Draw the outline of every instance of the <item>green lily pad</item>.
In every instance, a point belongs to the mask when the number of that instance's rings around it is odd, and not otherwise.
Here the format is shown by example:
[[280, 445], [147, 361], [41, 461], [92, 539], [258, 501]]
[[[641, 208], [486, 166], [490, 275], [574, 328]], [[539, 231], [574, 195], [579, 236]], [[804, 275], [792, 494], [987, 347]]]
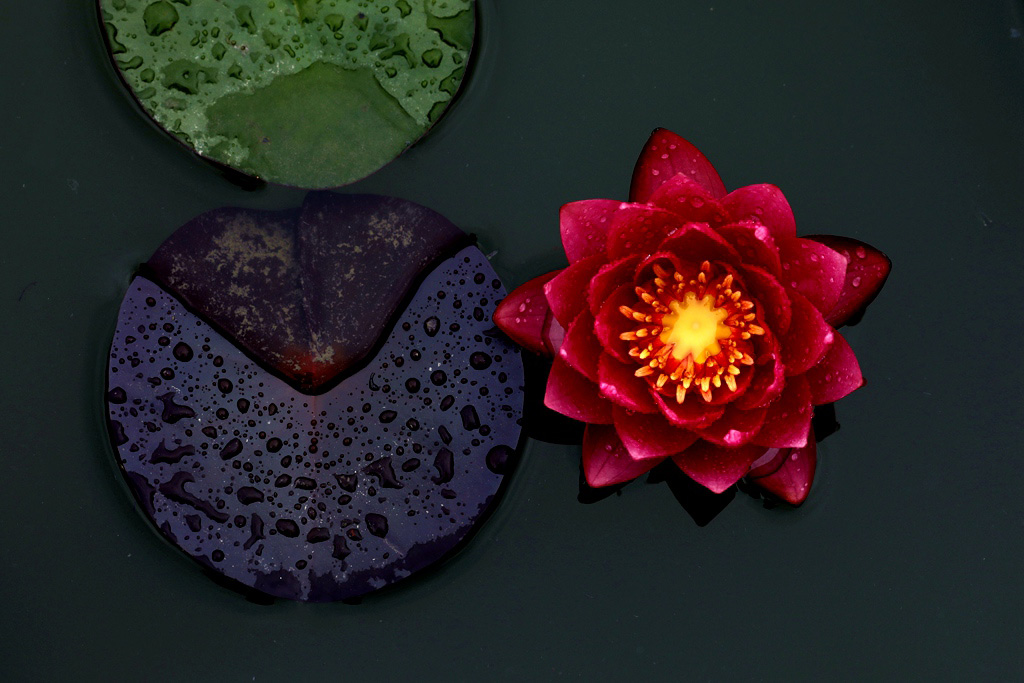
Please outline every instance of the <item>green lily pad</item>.
[[270, 182], [313, 188], [333, 187], [356, 181], [385, 165], [426, 132], [450, 105], [467, 69], [476, 25], [474, 0], [98, 0], [110, 54], [123, 80], [144, 109], [162, 128], [201, 156]]

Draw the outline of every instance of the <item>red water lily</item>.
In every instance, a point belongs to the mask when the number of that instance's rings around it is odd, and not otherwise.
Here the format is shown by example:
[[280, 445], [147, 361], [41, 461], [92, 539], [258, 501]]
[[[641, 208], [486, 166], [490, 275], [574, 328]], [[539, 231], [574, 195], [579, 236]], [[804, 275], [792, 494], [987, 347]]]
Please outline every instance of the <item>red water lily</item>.
[[847, 341], [835, 330], [873, 299], [889, 274], [890, 262], [880, 251], [851, 238], [828, 236], [797, 237], [793, 212], [780, 190], [772, 185], [751, 185], [727, 193], [715, 168], [694, 146], [669, 130], [654, 131], [634, 169], [629, 202], [599, 199], [567, 203], [560, 212], [561, 237], [570, 266], [529, 281], [510, 294], [493, 315], [497, 325], [523, 347], [554, 357], [544, 400], [549, 409], [587, 423], [583, 444], [583, 464], [587, 483], [598, 488], [634, 479], [669, 457], [687, 475], [716, 494], [744, 477], [791, 503], [803, 502], [813, 478], [816, 458], [811, 426], [813, 406], [836, 401], [864, 384], [859, 365]]

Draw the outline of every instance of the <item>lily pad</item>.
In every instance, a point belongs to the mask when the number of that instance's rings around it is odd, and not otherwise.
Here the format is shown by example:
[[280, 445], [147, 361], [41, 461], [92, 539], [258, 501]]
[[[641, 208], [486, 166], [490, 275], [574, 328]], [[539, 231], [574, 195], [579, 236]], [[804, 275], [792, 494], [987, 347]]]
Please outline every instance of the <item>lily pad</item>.
[[184, 0], [98, 0], [110, 54], [122, 79], [143, 108], [162, 128], [202, 157], [267, 181], [312, 188], [335, 187], [363, 178], [395, 158], [440, 118], [458, 91], [470, 59], [476, 23], [474, 0], [219, 0], [213, 3]]
[[[121, 307], [109, 358], [106, 396], [109, 431], [121, 470], [143, 512], [166, 539], [230, 583], [274, 597], [314, 601], [351, 599], [393, 583], [443, 559], [466, 541], [492, 508], [516, 456], [522, 408], [523, 368], [519, 352], [492, 328], [491, 314], [506, 292], [482, 253], [443, 217], [418, 205], [390, 198], [320, 193], [311, 195], [301, 210], [278, 212], [224, 209], [199, 217], [175, 233], [133, 279]], [[365, 225], [389, 226], [387, 231], [364, 230]]]

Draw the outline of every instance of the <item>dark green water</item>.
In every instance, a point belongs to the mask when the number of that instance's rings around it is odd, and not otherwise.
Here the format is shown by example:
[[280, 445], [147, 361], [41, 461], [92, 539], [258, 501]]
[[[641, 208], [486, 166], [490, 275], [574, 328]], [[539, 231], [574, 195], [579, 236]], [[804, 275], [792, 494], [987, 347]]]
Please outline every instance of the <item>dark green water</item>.
[[562, 264], [556, 208], [569, 200], [597, 197], [625, 198], [633, 162], [651, 128], [664, 125], [689, 138], [714, 161], [728, 187], [771, 181], [787, 192], [801, 233], [839, 233], [870, 242], [892, 256], [894, 274], [863, 322], [847, 333], [870, 384], [837, 405], [841, 430], [820, 446], [818, 479], [808, 502], [798, 510], [768, 510], [742, 493], [707, 526], [697, 527], [664, 485], [635, 484], [592, 506], [576, 502], [579, 448], [530, 442], [504, 502], [467, 550], [435, 572], [357, 605], [255, 605], [212, 582], [152, 533], [119, 483], [102, 423], [103, 357], [130, 273], [171, 231], [196, 214], [227, 204], [273, 209], [300, 205], [303, 191], [278, 187], [246, 193], [187, 155], [136, 112], [107, 61], [91, 0], [36, 0], [0, 8], [2, 124], [0, 306], [3, 315], [0, 465], [0, 678], [7, 680], [305, 680], [439, 678], [693, 679], [1005, 679], [1021, 675], [1024, 616], [1022, 521], [1020, 303], [1024, 288], [1024, 45], [1019, 1], [789, 2], [652, 0], [628, 4], [595, 0], [481, 2], [480, 54], [460, 99], [430, 135], [391, 166], [349, 189], [402, 196], [436, 209], [478, 237], [509, 286]]

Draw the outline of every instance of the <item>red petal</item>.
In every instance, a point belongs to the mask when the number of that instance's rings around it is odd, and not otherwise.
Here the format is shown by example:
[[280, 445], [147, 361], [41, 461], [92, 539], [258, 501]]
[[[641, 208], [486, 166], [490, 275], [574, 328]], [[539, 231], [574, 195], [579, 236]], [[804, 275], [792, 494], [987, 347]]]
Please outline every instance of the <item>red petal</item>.
[[784, 237], [794, 237], [796, 233], [795, 221], [791, 207], [778, 187], [768, 184], [760, 184], [739, 188], [730, 193], [721, 200], [723, 208], [732, 221], [739, 221], [751, 219], [765, 225], [776, 239]]
[[565, 416], [588, 423], [612, 424], [612, 404], [600, 397], [597, 385], [571, 368], [556, 356], [549, 374], [543, 405]]
[[801, 238], [778, 239], [779, 250], [783, 267], [782, 283], [806, 296], [822, 313], [829, 312], [839, 299], [843, 289], [847, 266], [847, 259], [837, 252], [815, 241]]
[[805, 500], [810, 490], [816, 468], [816, 443], [811, 439], [804, 448], [790, 449], [770, 449], [767, 454], [772, 458], [762, 466], [750, 469], [749, 480], [761, 488], [793, 505], [799, 505]]
[[759, 223], [748, 221], [748, 222], [732, 224], [717, 228], [717, 232], [729, 242], [739, 253], [744, 263], [762, 267], [777, 278], [781, 272], [781, 261], [775, 242], [767, 228]]
[[738, 408], [735, 403], [729, 403], [726, 408], [725, 413], [708, 428], [697, 430], [700, 437], [709, 442], [722, 446], [733, 448], [747, 444], [755, 436], [759, 433], [765, 419], [766, 408], [761, 407], [745, 410]]
[[612, 215], [622, 203], [614, 200], [596, 199], [573, 202], [561, 207], [559, 216], [562, 243], [569, 262], [574, 263], [588, 257], [604, 252], [607, 233]]
[[617, 406], [613, 410], [615, 429], [633, 459], [663, 458], [667, 456], [680, 453], [690, 446], [698, 437], [692, 432], [674, 427], [661, 414], [649, 415], [632, 412]]
[[635, 362], [628, 354], [629, 343], [620, 339], [620, 334], [635, 330], [635, 323], [620, 312], [620, 306], [632, 306], [636, 304], [637, 298], [632, 284], [623, 284], [614, 290], [604, 303], [595, 318], [595, 333], [599, 341], [606, 351], [623, 363]]
[[724, 217], [723, 209], [717, 200], [701, 185], [685, 174], [678, 174], [663, 184], [653, 193], [648, 201], [653, 205], [678, 214], [686, 222], [705, 222], [709, 223], [720, 222]]
[[819, 361], [834, 338], [836, 332], [824, 320], [819, 310], [798, 292], [789, 292], [792, 306], [792, 322], [786, 334], [781, 337], [782, 356], [787, 376], [803, 374]]
[[705, 260], [716, 261], [722, 261], [738, 265], [741, 261], [740, 255], [726, 240], [715, 231], [703, 223], [687, 223], [661, 243], [658, 251], [673, 253], [683, 260], [698, 264]]
[[598, 361], [602, 353], [602, 348], [594, 333], [594, 319], [588, 310], [584, 309], [569, 326], [558, 354], [570, 367], [584, 375], [593, 382], [598, 382]]
[[659, 244], [670, 234], [680, 227], [682, 222], [678, 215], [670, 211], [646, 204], [626, 204], [612, 218], [607, 241], [607, 253], [610, 259], [617, 259], [637, 254], [647, 255], [657, 250]]
[[708, 427], [724, 413], [724, 406], [710, 406], [694, 395], [696, 391], [691, 388], [689, 397], [683, 404], [679, 404], [673, 399], [666, 398], [653, 391], [652, 396], [661, 411], [668, 419], [670, 423], [678, 427], [694, 429]]
[[544, 293], [544, 284], [562, 271], [555, 271], [530, 280], [514, 290], [498, 305], [493, 315], [493, 321], [509, 338], [524, 348], [535, 353], [550, 356], [555, 354], [562, 343], [564, 329], [554, 318]]
[[862, 386], [864, 382], [858, 362], [849, 344], [837, 331], [833, 341], [825, 355], [819, 363], [808, 371], [805, 376], [808, 382], [814, 406], [836, 401]]
[[631, 283], [636, 266], [640, 259], [640, 256], [632, 256], [604, 265], [591, 280], [588, 289], [588, 302], [591, 313], [596, 316], [607, 299], [615, 289], [624, 284]]
[[891, 261], [883, 253], [867, 244], [851, 238], [826, 235], [816, 235], [805, 238], [821, 243], [849, 259], [842, 291], [837, 302], [826, 316], [827, 322], [835, 327], [839, 327], [854, 314], [867, 305], [876, 297], [888, 277], [891, 267]]
[[654, 402], [647, 382], [635, 376], [635, 372], [640, 366], [634, 362], [628, 363], [623, 363], [606, 354], [602, 354], [599, 363], [599, 390], [602, 396], [618, 405], [630, 410], [645, 413], [660, 414], [657, 406]]
[[608, 486], [629, 481], [647, 472], [659, 463], [660, 459], [633, 460], [612, 426], [588, 425], [585, 431], [582, 447], [583, 468], [587, 483], [592, 487]]
[[757, 309], [771, 330], [778, 336], [785, 334], [790, 327], [792, 316], [792, 306], [784, 287], [767, 271], [755, 266], [744, 266], [741, 268], [744, 282], [748, 288], [750, 294], [762, 305]]
[[597, 272], [605, 260], [603, 255], [594, 255], [574, 263], [559, 273], [544, 285], [544, 292], [555, 318], [566, 328], [575, 319], [576, 315], [586, 307], [586, 295], [590, 280]]
[[788, 378], [783, 394], [768, 407], [762, 429], [752, 441], [761, 446], [778, 448], [795, 447], [803, 447], [808, 440], [813, 409], [811, 403], [811, 394], [806, 381], [802, 376]]
[[785, 368], [777, 354], [771, 354], [764, 362], [754, 366], [755, 373], [751, 382], [744, 394], [736, 399], [735, 403], [738, 408], [749, 410], [759, 406], [764, 406], [781, 394], [785, 385]]
[[717, 172], [709, 161], [695, 146], [671, 131], [659, 128], [654, 131], [644, 147], [633, 172], [630, 193], [630, 200], [636, 202], [647, 202], [657, 188], [677, 174], [685, 174], [703, 186], [712, 197], [719, 198], [725, 195], [725, 187]]
[[762, 453], [764, 449], [760, 447], [749, 445], [732, 448], [722, 447], [702, 440], [695, 443], [683, 453], [672, 457], [675, 464], [692, 479], [715, 493], [722, 493], [747, 473], [751, 465]]

